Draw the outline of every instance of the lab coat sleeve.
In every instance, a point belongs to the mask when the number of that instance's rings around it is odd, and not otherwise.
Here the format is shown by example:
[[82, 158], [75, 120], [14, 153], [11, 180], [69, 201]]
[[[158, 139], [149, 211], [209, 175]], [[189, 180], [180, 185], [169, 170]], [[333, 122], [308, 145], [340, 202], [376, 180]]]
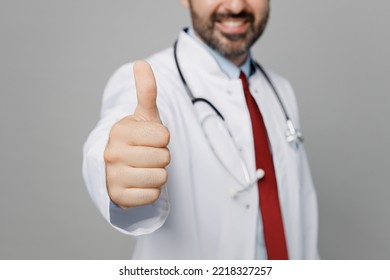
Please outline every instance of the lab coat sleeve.
[[131, 208], [127, 210], [123, 210], [111, 202], [107, 192], [105, 171], [104, 152], [108, 139], [111, 128], [115, 123], [124, 117], [133, 113], [136, 106], [136, 95], [132, 64], [126, 64], [117, 70], [110, 79], [104, 92], [101, 113], [101, 117], [96, 127], [90, 134], [83, 148], [83, 176], [88, 191], [95, 205], [103, 216], [113, 227], [126, 234], [137, 236], [150, 233], [158, 229], [164, 224], [169, 212], [169, 208], [168, 197], [166, 187], [163, 187], [160, 197], [155, 203], [150, 205]]

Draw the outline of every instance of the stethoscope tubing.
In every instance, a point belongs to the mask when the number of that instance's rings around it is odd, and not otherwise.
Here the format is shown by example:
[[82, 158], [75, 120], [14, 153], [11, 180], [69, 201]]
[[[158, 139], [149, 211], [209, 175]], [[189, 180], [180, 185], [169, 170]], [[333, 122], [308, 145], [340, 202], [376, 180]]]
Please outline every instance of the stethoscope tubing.
[[[286, 137], [288, 143], [292, 144], [293, 147], [297, 148], [299, 144], [303, 142], [303, 136], [300, 130], [296, 129], [291, 119], [281, 98], [278, 91], [275, 86], [270, 77], [264, 69], [260, 64], [254, 61], [253, 65], [262, 73], [277, 99], [279, 103], [285, 118], [287, 126]], [[196, 98], [193, 94], [189, 87], [183, 74], [178, 60], [177, 51], [177, 47], [178, 41], [176, 40], [173, 47], [174, 58], [177, 69], [180, 77], [187, 93], [193, 105], [194, 103], [200, 102], [204, 102], [208, 104], [223, 120], [225, 120], [221, 112], [208, 100], [204, 98]]]
[[[193, 104], [200, 101], [205, 102], [212, 107], [219, 116], [224, 120], [223, 116], [219, 111], [211, 102], [204, 98], [197, 98], [193, 95], [191, 90], [190, 90], [185, 78], [184, 77], [178, 60], [177, 53], [177, 45], [178, 41], [175, 41], [173, 48], [174, 52], [174, 58], [177, 69], [180, 77], [189, 97], [190, 97], [191, 101]], [[278, 92], [271, 79], [264, 69], [259, 63], [255, 62], [254, 63], [254, 64], [263, 75], [264, 76], [275, 95], [281, 107], [286, 120], [286, 122], [291, 122], [291, 119]]]
[[[274, 93], [280, 105], [285, 117], [287, 125], [286, 138], [288, 143], [292, 143], [294, 147], [298, 147], [299, 143], [303, 142], [303, 138], [301, 133], [294, 126], [279, 94], [271, 79], [261, 65], [256, 62], [253, 62], [253, 66], [258, 68], [263, 75], [267, 81], [270, 87]], [[243, 188], [238, 190], [236, 189], [231, 189], [231, 196], [234, 198], [239, 194], [245, 191], [249, 188], [255, 185], [256, 182], [264, 176], [264, 171], [261, 169], [256, 170], [256, 174], [255, 178], [251, 179], [249, 175], [249, 172], [242, 157], [240, 155], [240, 160], [244, 172], [246, 184], [244, 185], [233, 175], [218, 156], [216, 152], [213, 147], [209, 141], [208, 137], [206, 137], [210, 147], [211, 147], [217, 158], [224, 167], [239, 184]], [[173, 48], [174, 59], [180, 77], [186, 91], [193, 105], [194, 105], [198, 102], [203, 102], [209, 105], [222, 120], [225, 123], [225, 120], [222, 114], [210, 101], [205, 98], [196, 98], [193, 94], [188, 85], [184, 77], [178, 60], [177, 51], [177, 45], [178, 41], [175, 41]], [[236, 144], [234, 140], [233, 136], [228, 128], [225, 124], [226, 129], [230, 135], [234, 145]], [[203, 122], [202, 127], [203, 129]]]

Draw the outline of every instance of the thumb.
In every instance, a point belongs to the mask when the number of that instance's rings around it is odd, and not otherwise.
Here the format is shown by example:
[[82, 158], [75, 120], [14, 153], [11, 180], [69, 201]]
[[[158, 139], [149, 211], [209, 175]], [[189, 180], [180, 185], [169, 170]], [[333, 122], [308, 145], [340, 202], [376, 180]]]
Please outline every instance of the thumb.
[[157, 92], [157, 87], [154, 75], [151, 66], [145, 61], [141, 60], [134, 63], [133, 69], [138, 102], [134, 114], [142, 119], [152, 121], [161, 122], [156, 102]]

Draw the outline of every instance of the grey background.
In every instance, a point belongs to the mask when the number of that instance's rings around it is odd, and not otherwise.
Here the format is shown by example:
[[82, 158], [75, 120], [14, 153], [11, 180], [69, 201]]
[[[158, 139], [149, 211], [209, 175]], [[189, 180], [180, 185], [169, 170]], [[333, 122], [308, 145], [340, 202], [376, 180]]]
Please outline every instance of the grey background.
[[[118, 233], [107, 224], [94, 207], [88, 196], [81, 177], [82, 144], [97, 122], [103, 88], [111, 73], [123, 63], [147, 56], [172, 44], [181, 27], [189, 24], [188, 11], [181, 7], [178, 0], [165, 1], [83, 0], [76, 1], [38, 0], [0, 0], [0, 122], [1, 134], [0, 157], [0, 259], [116, 259], [129, 258], [132, 241], [130, 237]], [[389, 179], [390, 161], [389, 97], [390, 81], [388, 74], [390, 66], [389, 10], [390, 2], [381, 0], [274, 1], [270, 22], [266, 33], [253, 49], [254, 56], [266, 66], [289, 78], [295, 88], [301, 111], [301, 119], [306, 138], [306, 145], [319, 198], [320, 222], [320, 253], [324, 259], [390, 259]]]

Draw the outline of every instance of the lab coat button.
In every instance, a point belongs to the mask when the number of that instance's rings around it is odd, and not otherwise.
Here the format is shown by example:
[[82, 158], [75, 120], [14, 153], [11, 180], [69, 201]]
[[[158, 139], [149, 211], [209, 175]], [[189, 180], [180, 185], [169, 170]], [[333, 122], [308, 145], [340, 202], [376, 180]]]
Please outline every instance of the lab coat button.
[[246, 209], [249, 209], [250, 208], [250, 204], [247, 204], [246, 207]]

